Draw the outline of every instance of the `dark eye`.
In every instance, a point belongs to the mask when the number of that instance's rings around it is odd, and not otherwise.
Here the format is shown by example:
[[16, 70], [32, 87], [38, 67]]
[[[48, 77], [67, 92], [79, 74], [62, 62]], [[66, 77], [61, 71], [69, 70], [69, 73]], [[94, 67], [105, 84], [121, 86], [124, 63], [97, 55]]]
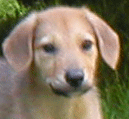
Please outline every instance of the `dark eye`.
[[82, 49], [85, 50], [90, 50], [92, 46], [92, 41], [88, 40], [85, 40], [82, 44]]
[[49, 44], [44, 45], [43, 48], [45, 52], [50, 53], [55, 53], [57, 49], [53, 46], [55, 45], [53, 45], [49, 43]]

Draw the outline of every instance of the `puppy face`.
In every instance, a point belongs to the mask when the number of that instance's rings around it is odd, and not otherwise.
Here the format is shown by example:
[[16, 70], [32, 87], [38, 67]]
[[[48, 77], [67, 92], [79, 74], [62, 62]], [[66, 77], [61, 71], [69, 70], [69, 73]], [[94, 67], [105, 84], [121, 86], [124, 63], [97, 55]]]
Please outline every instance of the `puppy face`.
[[[38, 80], [35, 78], [34, 80], [44, 88], [44, 90], [48, 89], [57, 94], [68, 96], [74, 94], [81, 94], [85, 92], [96, 85], [94, 84], [95, 72], [97, 68], [98, 53], [104, 60], [112, 69], [116, 69], [119, 57], [120, 50], [119, 39], [118, 35], [115, 32], [106, 22], [86, 8], [57, 7], [43, 11], [34, 13], [30, 15], [19, 24], [12, 32], [7, 38], [3, 44], [3, 48], [4, 54], [9, 63], [17, 72], [24, 71], [28, 70], [31, 66], [33, 61], [35, 65], [34, 70], [37, 74]], [[97, 52], [99, 48], [100, 53]]]
[[37, 67], [40, 74], [42, 84], [43, 83], [45, 83], [52, 88], [52, 90], [58, 94], [67, 95], [69, 95], [75, 92], [78, 92], [78, 94], [83, 93], [93, 86], [94, 81], [93, 80], [96, 67], [96, 63], [98, 55], [97, 43], [95, 37], [94, 32], [91, 26], [85, 18], [85, 15], [80, 12], [70, 10], [72, 11], [66, 11], [64, 14], [63, 11], [48, 13], [46, 17], [46, 15], [39, 15], [40, 19], [38, 20], [40, 21], [37, 27], [36, 32], [35, 48], [34, 53], [34, 58], [36, 66]]

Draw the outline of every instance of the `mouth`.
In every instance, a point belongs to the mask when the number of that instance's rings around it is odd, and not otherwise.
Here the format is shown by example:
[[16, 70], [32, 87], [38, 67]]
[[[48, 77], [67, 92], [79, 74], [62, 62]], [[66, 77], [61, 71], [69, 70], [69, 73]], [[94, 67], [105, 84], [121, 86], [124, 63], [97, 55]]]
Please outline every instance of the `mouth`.
[[59, 96], [70, 97], [74, 95], [80, 96], [88, 92], [92, 87], [88, 87], [84, 89], [78, 88], [68, 87], [64, 89], [59, 89], [52, 86], [52, 84], [50, 84], [50, 86], [52, 90], [55, 94]]
[[70, 97], [69, 93], [68, 92], [64, 90], [60, 90], [53, 87], [51, 83], [50, 86], [53, 92], [57, 95], [66, 97]]

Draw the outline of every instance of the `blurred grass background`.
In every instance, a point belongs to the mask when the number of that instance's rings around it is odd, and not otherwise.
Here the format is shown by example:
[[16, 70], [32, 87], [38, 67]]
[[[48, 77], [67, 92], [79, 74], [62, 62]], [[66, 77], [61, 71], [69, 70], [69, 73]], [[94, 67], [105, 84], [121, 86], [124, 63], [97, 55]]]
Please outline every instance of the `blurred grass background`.
[[[115, 30], [119, 34], [121, 41], [122, 46], [121, 53], [121, 58], [120, 67], [118, 71], [113, 71], [103, 62], [101, 66], [100, 65], [100, 70], [98, 80], [100, 80], [99, 85], [98, 83], [101, 92], [102, 104], [105, 119], [129, 119], [129, 34], [129, 0], [70, 0], [72, 1], [66, 0], [0, 0], [0, 45], [4, 39], [9, 33], [15, 25], [31, 11], [34, 10], [38, 10], [57, 5], [82, 6], [88, 6], [92, 10], [104, 18]], [[0, 46], [0, 54], [2, 57], [2, 51]]]

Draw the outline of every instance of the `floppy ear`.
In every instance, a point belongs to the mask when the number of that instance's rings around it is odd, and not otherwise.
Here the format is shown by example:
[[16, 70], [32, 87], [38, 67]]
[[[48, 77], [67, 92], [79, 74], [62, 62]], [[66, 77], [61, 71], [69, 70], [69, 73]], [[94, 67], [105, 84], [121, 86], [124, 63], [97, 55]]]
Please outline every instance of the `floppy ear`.
[[93, 28], [96, 34], [98, 41], [100, 52], [100, 53], [102, 56], [102, 57], [106, 62], [112, 69], [116, 69], [117, 68], [117, 64], [119, 59], [120, 49], [119, 38], [117, 34], [106, 22], [96, 15], [87, 9], [85, 9], [85, 12], [87, 20], [89, 21]]
[[33, 33], [35, 28], [36, 22], [36, 14], [31, 14], [30, 16], [26, 18], [18, 25], [14, 29], [11, 33], [5, 40], [3, 44], [3, 50], [4, 54], [7, 59], [9, 63], [16, 71], [20, 71], [28, 67], [30, 64], [32, 60], [33, 54], [32, 47]]

